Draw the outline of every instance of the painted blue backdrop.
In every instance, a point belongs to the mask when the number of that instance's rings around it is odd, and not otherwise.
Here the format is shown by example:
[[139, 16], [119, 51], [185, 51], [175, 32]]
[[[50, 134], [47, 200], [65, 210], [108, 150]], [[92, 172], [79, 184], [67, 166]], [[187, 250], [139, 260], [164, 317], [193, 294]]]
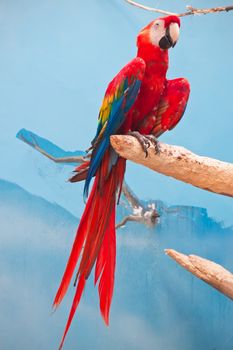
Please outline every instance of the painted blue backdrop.
[[[123, 65], [135, 55], [135, 38], [138, 31], [156, 15], [135, 8], [120, 0], [56, 1], [0, 0], [0, 157], [1, 161], [0, 172], [0, 241], [0, 349], [41, 349], [56, 348], [64, 325], [73, 292], [72, 288], [61, 309], [54, 315], [50, 316], [50, 307], [64, 267], [78, 221], [83, 209], [82, 185], [73, 185], [65, 182], [70, 172], [69, 168], [53, 164], [14, 137], [23, 126], [50, 140], [67, 150], [86, 149], [95, 132], [98, 110], [107, 84]], [[197, 349], [233, 349], [232, 303], [201, 282], [194, 279], [163, 255], [163, 248], [173, 247], [186, 253], [195, 253], [215, 260], [233, 271], [232, 246], [232, 199], [200, 190], [129, 163], [126, 177], [129, 184], [142, 199], [163, 200], [163, 207], [175, 205], [175, 214], [163, 214], [159, 225], [152, 231], [131, 223], [119, 232], [117, 278], [110, 328], [105, 330], [98, 312], [96, 292], [89, 283], [84, 300], [67, 339], [66, 348], [89, 349]], [[233, 162], [232, 144], [233, 114], [232, 95], [232, 73], [233, 43], [231, 33], [233, 13], [183, 18], [179, 43], [170, 53], [169, 77], [185, 76], [191, 83], [191, 97], [183, 120], [175, 130], [161, 137], [166, 142], [182, 145], [200, 154]], [[180, 12], [184, 10], [186, 1], [148, 1], [149, 5]], [[203, 1], [192, 2], [196, 8], [223, 5], [222, 1]], [[121, 207], [119, 218], [123, 215]]]

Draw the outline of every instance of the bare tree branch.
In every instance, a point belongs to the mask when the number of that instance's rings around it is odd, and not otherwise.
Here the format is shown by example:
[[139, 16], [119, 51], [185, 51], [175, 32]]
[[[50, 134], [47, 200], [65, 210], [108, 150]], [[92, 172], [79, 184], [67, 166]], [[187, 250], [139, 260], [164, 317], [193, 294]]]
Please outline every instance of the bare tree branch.
[[116, 229], [117, 229], [125, 225], [128, 221], [132, 221], [136, 222], [141, 223], [149, 227], [153, 227], [157, 222], [157, 220], [160, 216], [157, 211], [154, 203], [149, 204], [146, 206], [143, 205], [133, 192], [128, 185], [127, 185], [125, 181], [123, 184], [122, 191], [126, 199], [132, 208], [134, 214], [124, 217], [122, 221], [116, 225]]
[[154, 12], [159, 13], [165, 15], [174, 15], [178, 17], [182, 17], [192, 15], [203, 15], [211, 13], [224, 12], [228, 12], [233, 10], [233, 6], [232, 5], [228, 6], [223, 6], [211, 8], [199, 9], [195, 8], [191, 6], [186, 6], [187, 9], [186, 12], [178, 14], [178, 13], [171, 12], [164, 10], [159, 9], [146, 6], [134, 1], [130, 0], [124, 0], [128, 3], [132, 5], [145, 10]]
[[160, 216], [157, 211], [155, 207], [151, 206], [152, 207], [147, 209], [149, 210], [138, 212], [135, 214], [129, 215], [125, 217], [124, 217], [122, 221], [116, 225], [116, 229], [117, 229], [125, 225], [128, 221], [132, 221], [140, 223], [146, 225], [147, 227], [151, 227], [155, 226]]
[[128, 221], [141, 222], [140, 220], [140, 216], [133, 215], [129, 215], [129, 216], [124, 217], [122, 221], [121, 221], [116, 225], [116, 229], [121, 228], [119, 227], [125, 226], [125, 225]]
[[42, 154], [48, 158], [56, 163], [81, 163], [85, 162], [85, 158], [81, 156], [62, 157], [55, 157], [49, 154], [45, 151], [40, 148], [41, 147], [35, 146], [34, 148]]
[[177, 14], [172, 12], [164, 11], [166, 10], [157, 9], [147, 6], [141, 4], [137, 2], [130, 0], [124, 0], [128, 3], [139, 8], [141, 8], [145, 10], [154, 12], [166, 15], [176, 15], [177, 17]]
[[85, 162], [86, 159], [82, 156], [78, 156], [62, 157], [55, 157], [48, 153], [43, 149], [40, 147], [35, 138], [34, 139], [34, 143], [28, 142], [30, 141], [22, 136], [24, 135], [20, 135], [19, 138], [21, 140], [32, 147], [43, 155], [56, 163], [81, 163]]
[[[127, 200], [133, 209], [137, 209], [141, 207], [142, 207], [139, 200], [133, 192], [127, 183], [124, 181], [122, 188], [122, 190]], [[143, 209], [145, 209], [144, 207]]]
[[[134, 221], [146, 224], [148, 226], [154, 226], [156, 223], [159, 216], [153, 203], [145, 207], [136, 196], [130, 188], [125, 182], [122, 189], [124, 194], [127, 201], [132, 208], [133, 214], [125, 217], [116, 227], [117, 228], [124, 226], [127, 221]], [[45, 139], [40, 137], [32, 132], [22, 129], [17, 133], [17, 137], [24, 142], [51, 160], [56, 163], [60, 163], [67, 164], [75, 163], [79, 164], [85, 162], [91, 155], [91, 153], [85, 154], [85, 156], [81, 155], [75, 155], [59, 157], [52, 154], [46, 151], [44, 147], [40, 145], [41, 141], [51, 144], [51, 142]], [[53, 144], [52, 145], [64, 153], [67, 153], [57, 146]]]
[[199, 156], [182, 147], [159, 143], [160, 154], [155, 154], [154, 148], [150, 147], [148, 151], [148, 157], [146, 158], [141, 146], [135, 137], [123, 135], [113, 135], [111, 138], [111, 143], [113, 147], [120, 156], [127, 159], [143, 165], [155, 171], [174, 178], [192, 185], [209, 191], [228, 196], [233, 197], [233, 164], [224, 162], [210, 158]]
[[224, 268], [222, 266], [211, 261], [195, 255], [188, 255], [182, 254], [172, 249], [166, 249], [165, 252], [168, 255], [184, 268], [216, 289], [231, 299], [233, 299], [233, 274]]

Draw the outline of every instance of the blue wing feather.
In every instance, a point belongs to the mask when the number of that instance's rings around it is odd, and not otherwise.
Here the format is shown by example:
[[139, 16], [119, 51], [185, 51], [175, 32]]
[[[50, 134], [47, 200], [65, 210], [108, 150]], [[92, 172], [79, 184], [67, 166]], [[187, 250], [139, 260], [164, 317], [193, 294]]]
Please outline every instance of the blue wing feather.
[[[84, 199], [88, 196], [88, 192], [90, 183], [92, 178], [95, 174], [110, 143], [110, 136], [118, 131], [121, 126], [125, 120], [126, 114], [129, 111], [136, 99], [141, 85], [141, 80], [135, 79], [133, 83], [129, 86], [128, 79], [125, 79], [123, 93], [118, 99], [114, 100], [111, 106], [111, 111], [108, 119], [106, 128], [102, 139], [94, 150], [88, 172], [84, 187]], [[116, 158], [115, 156], [113, 160], [110, 164], [114, 164]], [[111, 165], [108, 170], [111, 171]], [[124, 92], [127, 90], [127, 93]]]

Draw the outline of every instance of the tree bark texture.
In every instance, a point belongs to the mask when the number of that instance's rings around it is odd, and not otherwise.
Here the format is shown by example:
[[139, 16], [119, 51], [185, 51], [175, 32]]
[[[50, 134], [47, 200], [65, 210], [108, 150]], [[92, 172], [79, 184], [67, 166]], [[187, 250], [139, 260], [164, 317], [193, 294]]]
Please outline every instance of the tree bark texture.
[[111, 138], [111, 144], [118, 154], [124, 158], [145, 166], [157, 172], [174, 178], [205, 190], [228, 196], [233, 197], [233, 164], [202, 156], [197, 155], [182, 147], [170, 145], [159, 142], [159, 147], [160, 151], [157, 155], [153, 146], [149, 147], [148, 152], [148, 157], [146, 157], [139, 142], [135, 137], [123, 135], [113, 135]]
[[178, 252], [172, 249], [166, 249], [165, 252], [168, 255], [173, 259], [180, 265], [200, 279], [207, 283], [231, 299], [233, 299], [233, 274], [224, 268], [222, 266], [211, 261], [195, 255], [186, 255]]

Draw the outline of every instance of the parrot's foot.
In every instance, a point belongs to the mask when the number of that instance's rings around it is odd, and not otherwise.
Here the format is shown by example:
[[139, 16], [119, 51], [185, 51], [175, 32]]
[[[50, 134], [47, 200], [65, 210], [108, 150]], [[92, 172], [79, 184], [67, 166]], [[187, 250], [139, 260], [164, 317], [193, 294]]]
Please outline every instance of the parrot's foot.
[[136, 138], [140, 144], [142, 148], [145, 153], [145, 157], [149, 156], [148, 155], [148, 149], [151, 145], [151, 143], [152, 143], [155, 149], [155, 152], [156, 154], [159, 153], [159, 148], [157, 138], [153, 135], [143, 135], [141, 134], [137, 131], [131, 131], [127, 133], [129, 134], [128, 135], [132, 136]]
[[160, 152], [158, 140], [154, 135], [146, 135], [145, 137], [151, 142], [154, 147], [155, 151], [155, 154], [159, 154]]
[[150, 147], [150, 143], [148, 139], [143, 135], [142, 135], [137, 131], [132, 131], [128, 132], [128, 135], [132, 136], [136, 138], [140, 144], [142, 148], [145, 153], [145, 157], [149, 156], [148, 155], [148, 148]]

